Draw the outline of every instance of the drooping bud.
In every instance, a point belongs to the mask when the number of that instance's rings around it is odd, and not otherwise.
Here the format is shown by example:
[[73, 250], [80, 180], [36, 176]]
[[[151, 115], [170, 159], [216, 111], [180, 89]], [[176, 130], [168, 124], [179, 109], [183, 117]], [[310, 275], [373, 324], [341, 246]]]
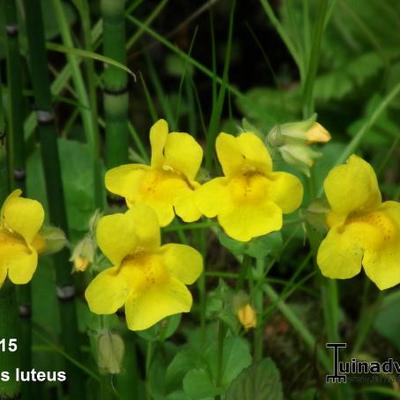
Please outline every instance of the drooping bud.
[[82, 272], [86, 270], [91, 263], [93, 263], [96, 249], [95, 243], [91, 234], [86, 234], [82, 240], [78, 242], [73, 251], [72, 255], [70, 259], [73, 263], [73, 272]]
[[68, 242], [64, 233], [61, 229], [51, 226], [44, 226], [35, 238], [32, 244], [40, 255], [46, 255], [53, 254], [61, 250]]
[[122, 362], [124, 354], [125, 348], [123, 340], [118, 334], [112, 333], [109, 331], [105, 331], [99, 335], [97, 344], [98, 352], [98, 366], [100, 371], [104, 374], [116, 374], [120, 373], [121, 369]]
[[256, 313], [253, 307], [248, 303], [243, 306], [237, 310], [237, 316], [242, 326], [243, 326], [246, 331], [257, 326], [257, 318]]

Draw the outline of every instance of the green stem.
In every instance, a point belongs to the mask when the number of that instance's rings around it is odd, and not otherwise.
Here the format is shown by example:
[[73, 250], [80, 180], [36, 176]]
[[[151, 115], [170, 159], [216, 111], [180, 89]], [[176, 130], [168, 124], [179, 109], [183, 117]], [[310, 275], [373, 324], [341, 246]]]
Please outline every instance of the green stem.
[[[18, 38], [19, 29], [18, 24], [16, 2], [13, 0], [4, 0], [4, 13], [6, 21], [7, 72], [9, 93], [9, 120], [8, 145], [9, 165], [10, 187], [21, 189], [24, 193], [26, 172], [25, 161], [25, 148], [23, 122], [25, 118], [25, 107], [23, 96], [21, 55], [20, 57]], [[21, 332], [21, 342], [19, 346], [21, 350], [21, 369], [29, 371], [32, 367], [32, 356], [31, 352], [32, 342], [31, 319], [31, 285], [29, 282], [27, 285], [19, 286], [16, 292], [19, 308]], [[32, 398], [31, 383], [27, 383], [22, 386], [22, 399], [29, 400]]]
[[[129, 104], [128, 85], [128, 77], [126, 72], [113, 66], [109, 66], [105, 69], [104, 76], [104, 93], [103, 97], [105, 114], [106, 150], [106, 164], [107, 168], [111, 168], [127, 162], [128, 158], [128, 140], [129, 136], [128, 125], [128, 108]], [[126, 53], [125, 44], [126, 40], [125, 29], [125, 0], [101, 0], [101, 9], [103, 20], [103, 55], [126, 65]]]
[[309, 118], [313, 114], [314, 110], [313, 89], [318, 67], [321, 44], [323, 32], [326, 25], [326, 16], [328, 9], [328, 0], [319, 0], [319, 7], [317, 19], [311, 51], [307, 72], [303, 88], [303, 119]]
[[[102, 164], [100, 160], [100, 150], [98, 140], [99, 136], [98, 121], [97, 92], [96, 94], [96, 83], [95, 79], [96, 75], [93, 59], [87, 58], [85, 60], [88, 94], [88, 99], [91, 111], [93, 135], [95, 139], [94, 143], [95, 147], [93, 151], [94, 155], [93, 166], [94, 172], [94, 187], [95, 203], [97, 208], [102, 208], [105, 204], [105, 191], [103, 187]], [[90, 14], [90, 8], [87, 0], [79, 0], [82, 24], [84, 46], [87, 51], [94, 51], [91, 35]]]
[[255, 284], [253, 288], [254, 290], [254, 297], [255, 305], [257, 313], [257, 325], [254, 332], [254, 359], [256, 362], [261, 360], [263, 355], [264, 333], [264, 322], [263, 318], [264, 304], [264, 292], [262, 286], [264, 282], [265, 278], [265, 257], [257, 257], [256, 262], [255, 277], [254, 275]]
[[331, 371], [331, 364], [329, 358], [325, 352], [320, 348], [315, 338], [300, 319], [290, 307], [286, 303], [281, 300], [279, 296], [272, 287], [267, 284], [264, 284], [264, 290], [266, 294], [281, 312], [299, 335], [312, 354], [316, 353], [319, 361], [326, 371]]
[[[223, 374], [223, 367], [224, 359], [223, 361], [224, 349], [224, 341], [226, 333], [226, 330], [223, 322], [222, 321], [218, 321], [218, 331], [217, 354], [217, 363], [216, 376], [216, 380], [215, 384], [218, 389], [220, 388], [222, 384]], [[218, 400], [222, 400], [222, 396], [218, 394], [217, 398]]]
[[[57, 143], [57, 133], [54, 122], [49, 79], [41, 4], [40, 0], [24, 0], [29, 54], [30, 69], [37, 112], [42, 159], [44, 169], [49, 208], [49, 214], [51, 223], [61, 228], [67, 233], [68, 229], [65, 207], [64, 192], [62, 184], [60, 164]], [[73, 359], [80, 360], [79, 335], [75, 305], [75, 288], [71, 273], [68, 250], [65, 249], [54, 256], [57, 290], [61, 320], [61, 340], [65, 350]], [[70, 388], [71, 398], [85, 399], [85, 394], [81, 371], [72, 363], [67, 364], [68, 381]]]
[[138, 365], [135, 335], [133, 332], [129, 331], [124, 335], [125, 353], [121, 373], [117, 377], [117, 389], [121, 399], [139, 399], [139, 387], [140, 381], [139, 376]]
[[324, 314], [325, 322], [325, 326], [327, 330], [327, 337], [329, 342], [337, 342], [340, 340], [339, 329], [339, 303], [337, 283], [336, 281], [328, 278], [324, 278], [321, 285], [322, 291], [322, 298]]
[[154, 352], [153, 346], [153, 342], [148, 340], [147, 344], [146, 355], [145, 367], [146, 379], [145, 385], [146, 395], [146, 399], [149, 400], [152, 398], [151, 393], [150, 386], [151, 388], [150, 374], [150, 370], [153, 357], [153, 350]]
[[224, 103], [228, 80], [229, 69], [231, 57], [232, 41], [235, 7], [236, 9], [236, 1], [234, 0], [231, 5], [229, 23], [225, 61], [221, 86], [216, 100], [216, 104], [213, 104], [207, 137], [205, 157], [205, 166], [208, 171], [211, 171], [212, 164], [214, 157], [214, 150], [216, 136], [217, 134]]

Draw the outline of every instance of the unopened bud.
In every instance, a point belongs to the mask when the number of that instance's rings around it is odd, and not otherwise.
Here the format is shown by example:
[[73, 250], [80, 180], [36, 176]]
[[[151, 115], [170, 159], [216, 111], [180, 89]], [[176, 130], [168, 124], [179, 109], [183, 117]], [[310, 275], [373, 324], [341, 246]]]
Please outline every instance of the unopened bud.
[[237, 310], [237, 316], [240, 322], [246, 331], [257, 326], [257, 318], [256, 313], [252, 306], [251, 305], [247, 303], [247, 304], [243, 306]]
[[53, 254], [61, 250], [68, 242], [64, 233], [61, 229], [51, 226], [44, 226], [35, 238], [33, 242], [33, 246], [37, 251], [40, 255], [44, 255]]
[[75, 247], [71, 256], [70, 261], [72, 261], [74, 266], [73, 269], [76, 272], [82, 272], [86, 270], [91, 263], [93, 263], [95, 254], [96, 248], [94, 241], [91, 235], [87, 234]]
[[97, 344], [98, 350], [98, 366], [100, 371], [104, 374], [116, 374], [120, 373], [125, 349], [124, 343], [122, 338], [117, 334], [107, 331], [99, 335]]

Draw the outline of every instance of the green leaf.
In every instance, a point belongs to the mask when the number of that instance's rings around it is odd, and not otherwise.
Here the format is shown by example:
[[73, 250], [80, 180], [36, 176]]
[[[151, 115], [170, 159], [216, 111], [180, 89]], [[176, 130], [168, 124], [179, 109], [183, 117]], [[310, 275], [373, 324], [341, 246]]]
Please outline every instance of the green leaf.
[[230, 238], [221, 230], [218, 233], [218, 238], [221, 244], [230, 251], [233, 255], [238, 256], [245, 254], [255, 258], [258, 257], [264, 257], [268, 255], [278, 256], [282, 248], [283, 244], [282, 236], [280, 232], [273, 232], [267, 235], [255, 238], [248, 242], [240, 242]]
[[226, 400], [282, 400], [283, 398], [282, 388], [280, 374], [274, 362], [269, 357], [245, 369], [231, 385], [226, 394]]
[[66, 54], [69, 54], [78, 57], [87, 58], [102, 62], [111, 65], [120, 69], [126, 72], [130, 75], [136, 80], [136, 75], [128, 68], [124, 65], [110, 58], [97, 53], [77, 48], [68, 47], [60, 44], [54, 43], [47, 43], [47, 48], [50, 50]]
[[400, 290], [397, 290], [385, 296], [375, 318], [374, 324], [374, 328], [380, 335], [384, 337], [399, 351], [400, 351], [399, 333], [400, 329], [400, 316], [399, 312], [400, 304]]
[[[244, 339], [238, 336], [227, 336], [224, 341], [222, 369], [223, 369], [222, 376], [222, 387], [228, 387], [231, 383], [240, 373], [243, 369], [248, 367], [251, 364], [252, 360], [249, 343]], [[210, 347], [206, 351], [205, 356], [210, 369], [214, 378], [217, 376], [218, 357], [217, 344], [215, 340]]]
[[254, 125], [265, 135], [268, 133], [271, 128], [277, 124], [297, 119], [300, 115], [301, 107], [301, 101], [300, 92], [297, 88], [289, 91], [282, 91], [261, 87], [257, 87], [248, 91], [245, 96], [237, 99], [237, 104], [239, 109], [245, 118]]
[[188, 397], [192, 400], [213, 400], [215, 396], [219, 394], [219, 390], [215, 386], [212, 381], [210, 375], [203, 369], [193, 369], [187, 373], [183, 381], [183, 385], [184, 391]]

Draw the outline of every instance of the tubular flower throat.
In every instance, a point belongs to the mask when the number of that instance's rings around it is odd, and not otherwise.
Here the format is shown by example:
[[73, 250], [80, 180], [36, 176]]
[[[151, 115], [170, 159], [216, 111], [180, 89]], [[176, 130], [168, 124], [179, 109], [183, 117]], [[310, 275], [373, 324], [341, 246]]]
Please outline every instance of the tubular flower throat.
[[245, 132], [236, 137], [222, 132], [216, 139], [216, 149], [218, 158], [225, 176], [213, 179], [196, 190], [196, 203], [200, 211], [206, 216], [210, 218], [217, 216], [220, 224], [228, 235], [234, 239], [241, 241], [248, 241], [255, 237], [279, 230], [282, 226], [282, 213], [291, 213], [300, 206], [303, 195], [303, 188], [299, 179], [287, 172], [272, 172], [272, 161], [267, 149], [261, 140], [254, 134], [250, 132]]
[[174, 219], [174, 212], [186, 222], [193, 222], [200, 218], [201, 214], [195, 206], [193, 199], [194, 188], [199, 185], [195, 180], [201, 164], [203, 153], [201, 146], [188, 133], [176, 132], [168, 133], [168, 126], [166, 120], [160, 120], [152, 126], [150, 132], [151, 154], [151, 165], [135, 164], [127, 164], [112, 169], [107, 172], [105, 178], [105, 185], [110, 192], [124, 197], [129, 208], [137, 204], [144, 204], [150, 206], [156, 212], [161, 226], [166, 226]]
[[326, 220], [329, 230], [327, 235], [320, 245], [317, 256], [317, 262], [323, 275], [330, 278], [339, 279], [348, 279], [358, 274], [363, 266], [366, 274], [381, 290], [392, 287], [400, 282], [400, 203], [393, 201], [382, 202], [377, 180], [375, 173], [371, 165], [356, 155], [351, 155], [345, 165], [339, 165], [331, 170], [324, 182], [324, 188], [331, 210], [328, 214]]
[[128, 328], [132, 330], [145, 330], [167, 316], [190, 311], [192, 303], [192, 296], [186, 285], [194, 283], [201, 273], [203, 268], [202, 258], [199, 252], [189, 246], [178, 244], [160, 245], [160, 228], [157, 217], [153, 210], [143, 205], [138, 205], [123, 214], [115, 214], [101, 218], [97, 226], [97, 241], [100, 248], [113, 265], [99, 274], [89, 285], [85, 294], [90, 310], [97, 314], [112, 314], [124, 305]]
[[16, 190], [7, 197], [2, 207], [0, 218], [0, 286], [3, 284], [7, 276], [15, 284], [25, 284], [30, 281], [37, 267], [38, 258], [38, 254], [45, 246], [44, 240], [39, 233], [44, 220], [44, 211], [42, 205], [35, 200], [20, 197], [23, 192], [20, 190]]

